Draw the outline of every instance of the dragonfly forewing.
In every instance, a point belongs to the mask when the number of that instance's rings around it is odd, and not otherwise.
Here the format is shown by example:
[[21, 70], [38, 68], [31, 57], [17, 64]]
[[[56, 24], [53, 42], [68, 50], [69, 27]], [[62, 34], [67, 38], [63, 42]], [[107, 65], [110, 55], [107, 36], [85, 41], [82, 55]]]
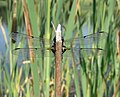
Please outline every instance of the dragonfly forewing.
[[53, 44], [53, 41], [49, 40], [49, 39], [32, 36], [29, 36], [29, 35], [18, 32], [12, 32], [10, 35], [11, 39], [12, 37], [12, 40], [16, 42], [16, 44], [20, 44], [18, 43], [23, 42], [26, 46], [28, 43], [28, 41], [30, 41], [34, 47], [38, 47], [38, 48], [42, 46], [42, 47], [46, 45], [50, 45]]
[[103, 31], [93, 34], [88, 35], [81, 37], [73, 38], [69, 40], [67, 40], [64, 42], [67, 46], [69, 43], [69, 47], [70, 45], [73, 49], [74, 47], [77, 48], [81, 48], [79, 47], [84, 48], [92, 48], [94, 43], [94, 47], [95, 46], [100, 48], [101, 47], [101, 43], [103, 43], [103, 42], [107, 37], [107, 33], [105, 32], [101, 32]]

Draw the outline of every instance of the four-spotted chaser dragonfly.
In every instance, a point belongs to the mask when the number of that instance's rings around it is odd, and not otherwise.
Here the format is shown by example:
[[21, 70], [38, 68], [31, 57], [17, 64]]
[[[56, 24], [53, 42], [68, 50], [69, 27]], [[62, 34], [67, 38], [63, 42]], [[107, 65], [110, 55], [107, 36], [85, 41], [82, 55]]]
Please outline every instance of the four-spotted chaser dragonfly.
[[[72, 38], [68, 40], [64, 40], [63, 36], [62, 39], [62, 56], [66, 56], [68, 57], [72, 55], [71, 53], [71, 49], [72, 50], [75, 56], [80, 56], [78, 57], [82, 56], [82, 54], [86, 53], [87, 56], [92, 56], [98, 54], [100, 54], [105, 50], [100, 46], [104, 39], [105, 40], [107, 36], [107, 33], [102, 31], [101, 31], [93, 34], [86, 35], [82, 37]], [[16, 43], [18, 47], [18, 44], [23, 42], [24, 43], [23, 45], [25, 46], [19, 47], [21, 48], [17, 47], [16, 48], [12, 50], [12, 53], [16, 55], [21, 54], [26, 55], [24, 56], [29, 56], [29, 51], [33, 51], [34, 53], [34, 57], [37, 58], [41, 57], [43, 55], [46, 57], [50, 57], [55, 55], [56, 49], [55, 51], [56, 41], [55, 36], [54, 39], [52, 41], [47, 39], [42, 38], [42, 39], [39, 37], [29, 36], [29, 35], [18, 32], [12, 32], [10, 35], [10, 36], [12, 39], [12, 41]], [[28, 41], [29, 42], [31, 42], [32, 46], [33, 47], [29, 47]], [[47, 52], [51, 52], [50, 53], [48, 56]]]

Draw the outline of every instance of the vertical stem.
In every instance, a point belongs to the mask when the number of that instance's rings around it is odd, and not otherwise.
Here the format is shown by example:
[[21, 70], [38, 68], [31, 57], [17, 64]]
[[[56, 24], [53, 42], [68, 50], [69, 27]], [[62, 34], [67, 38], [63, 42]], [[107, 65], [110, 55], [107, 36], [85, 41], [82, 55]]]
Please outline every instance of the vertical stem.
[[[32, 95], [34, 95], [34, 97], [39, 97], [40, 93], [39, 84], [39, 77], [37, 72], [38, 70], [37, 65], [35, 60], [34, 62], [34, 51], [31, 49], [29, 51], [29, 53], [31, 61], [32, 64], [35, 64], [33, 65], [31, 65], [33, 80], [33, 87], [34, 91], [32, 91]], [[28, 36], [29, 36], [33, 36], [32, 25], [31, 24], [29, 12], [27, 2], [26, 1], [28, 0], [22, 0], [24, 15], [25, 19], [26, 31]], [[33, 47], [34, 45], [33, 44], [33, 39], [29, 37], [28, 38], [29, 49], [30, 48], [34, 48]]]
[[56, 84], [55, 89], [55, 97], [61, 97], [61, 74], [62, 76], [61, 71], [61, 61], [62, 57], [61, 56], [62, 52], [61, 47], [62, 49], [62, 42], [56, 42], [56, 55], [55, 56], [56, 58], [55, 62], [56, 60], [55, 73], [55, 86]]
[[61, 63], [62, 57], [62, 47], [61, 34], [61, 26], [59, 23], [57, 30], [55, 31], [56, 33], [56, 47], [55, 60], [55, 97], [62, 97], [61, 94], [61, 80], [62, 76], [61, 71], [61, 65], [62, 61]]
[[93, 0], [93, 33], [95, 33], [95, 28], [96, 24], [95, 26], [96, 20], [96, 0]]
[[[46, 68], [44, 68], [45, 70], [45, 74], [44, 72], [46, 82], [45, 85], [45, 90], [46, 88], [45, 93], [45, 97], [49, 97], [50, 95], [49, 96], [50, 86], [49, 88], [50, 80], [50, 65], [49, 61], [50, 63], [50, 59], [51, 58], [47, 57], [44, 59], [48, 61], [44, 62], [46, 63], [44, 67]], [[47, 3], [47, 24], [46, 28], [47, 26], [45, 35], [49, 40], [50, 36], [50, 0], [45, 0]], [[49, 52], [47, 52], [48, 57], [49, 56]], [[48, 44], [48, 46], [49, 46], [49, 45]]]
[[12, 28], [11, 32], [16, 32], [17, 30], [17, 18], [16, 20], [17, 12], [17, 0], [14, 0], [14, 4], [13, 15]]
[[[22, 0], [24, 13], [25, 20], [26, 30], [28, 36], [33, 36], [32, 27], [31, 28], [30, 17], [29, 16], [28, 9], [27, 5], [26, 0]], [[34, 63], [34, 54], [33, 50], [30, 50], [29, 54], [30, 52], [30, 58], [32, 63]], [[33, 48], [33, 43], [32, 40], [33, 42], [32, 38], [28, 38], [28, 40], [29, 48]]]

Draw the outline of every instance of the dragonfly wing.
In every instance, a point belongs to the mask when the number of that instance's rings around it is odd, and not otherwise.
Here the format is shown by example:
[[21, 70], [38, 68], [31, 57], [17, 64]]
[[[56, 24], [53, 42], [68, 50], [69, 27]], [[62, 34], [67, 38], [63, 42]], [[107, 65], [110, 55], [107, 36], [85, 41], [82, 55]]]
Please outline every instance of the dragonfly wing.
[[101, 43], [105, 42], [104, 41], [107, 37], [107, 33], [105, 32], [100, 32], [96, 33], [84, 36], [82, 39], [81, 37], [82, 41], [80, 41], [81, 45], [84, 45], [84, 47], [90, 47], [88, 48], [92, 47], [92, 44], [96, 45], [100, 47]]
[[89, 57], [102, 55], [104, 52], [104, 50], [100, 48], [74, 48], [73, 51], [75, 57]]
[[28, 40], [31, 42], [34, 47], [39, 47], [45, 45], [52, 45], [53, 43], [53, 41], [51, 41], [48, 39], [38, 37], [30, 36], [29, 35], [18, 32], [12, 32], [10, 35], [10, 36], [14, 42], [18, 43], [17, 44], [20, 42], [22, 42], [26, 44], [27, 42], [28, 44]]
[[[13, 39], [11, 40], [13, 40], [17, 42], [18, 41], [19, 42], [23, 39], [27, 39], [29, 37], [27, 35], [22, 33], [16, 32], [12, 32], [12, 34], [11, 32], [9, 36]], [[31, 38], [33, 37], [31, 36], [30, 36]]]
[[52, 52], [50, 48], [44, 49], [46, 48], [42, 49], [44, 48], [16, 48], [12, 50], [12, 53], [15, 55], [22, 55], [20, 56], [28, 57], [29, 58], [30, 56], [30, 52], [32, 52], [33, 56], [36, 58], [45, 57], [43, 56], [48, 57], [54, 57], [54, 53]]
[[97, 55], [98, 56], [103, 54], [104, 50], [100, 48], [66, 48], [66, 50], [63, 54], [63, 57], [88, 57]]
[[95, 56], [99, 56], [103, 54], [104, 54], [104, 50], [99, 48], [73, 48], [69, 50], [66, 50], [63, 54], [63, 60], [67, 58], [66, 57], [71, 61], [73, 58], [76, 63], [80, 63], [81, 59], [87, 59], [87, 60], [92, 57]]
[[[64, 45], [71, 44], [67, 46], [71, 47], [80, 48], [80, 47], [83, 48], [92, 48], [93, 45], [91, 44], [98, 45], [100, 45], [103, 41], [105, 38], [106, 40], [107, 34], [106, 32], [99, 32], [97, 33], [88, 35], [81, 37], [74, 38], [69, 40], [66, 40], [64, 43], [66, 44]], [[101, 43], [100, 44], [100, 42], [101, 42]], [[101, 46], [99, 46], [99, 47], [100, 47]]]

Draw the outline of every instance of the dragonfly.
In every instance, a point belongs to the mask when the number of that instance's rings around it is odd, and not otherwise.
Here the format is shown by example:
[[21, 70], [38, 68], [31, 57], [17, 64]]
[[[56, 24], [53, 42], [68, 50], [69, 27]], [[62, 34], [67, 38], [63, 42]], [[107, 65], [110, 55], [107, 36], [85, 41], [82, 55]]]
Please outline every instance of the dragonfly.
[[[75, 56], [80, 57], [86, 53], [86, 56], [92, 56], [97, 54], [98, 55], [102, 54], [104, 50], [103, 48], [98, 45], [102, 43], [98, 43], [100, 42], [104, 42], [102, 41], [105, 40], [107, 36], [107, 33], [103, 31], [98, 32], [93, 34], [86, 35], [81, 37], [73, 38], [66, 40], [64, 40], [64, 37], [61, 37], [62, 41], [62, 49], [61, 47], [62, 52], [62, 56], [64, 56], [71, 57], [72, 55], [71, 53], [73, 52]], [[23, 41], [24, 43], [24, 47], [17, 47], [11, 51], [15, 55], [23, 54], [25, 56], [29, 56], [29, 52], [32, 51], [33, 51], [35, 56], [33, 57], [37, 58], [40, 58], [43, 54], [46, 57], [51, 57], [55, 56], [56, 48], [55, 50], [56, 43], [56, 39], [54, 36], [53, 40], [51, 40], [43, 38], [33, 36], [29, 36], [29, 35], [18, 32], [12, 32], [10, 35], [10, 36], [15, 43], [18, 44]], [[30, 48], [28, 45], [28, 40], [32, 42], [33, 47]], [[94, 44], [95, 46], [92, 45]], [[49, 52], [50, 54], [47, 53]]]

